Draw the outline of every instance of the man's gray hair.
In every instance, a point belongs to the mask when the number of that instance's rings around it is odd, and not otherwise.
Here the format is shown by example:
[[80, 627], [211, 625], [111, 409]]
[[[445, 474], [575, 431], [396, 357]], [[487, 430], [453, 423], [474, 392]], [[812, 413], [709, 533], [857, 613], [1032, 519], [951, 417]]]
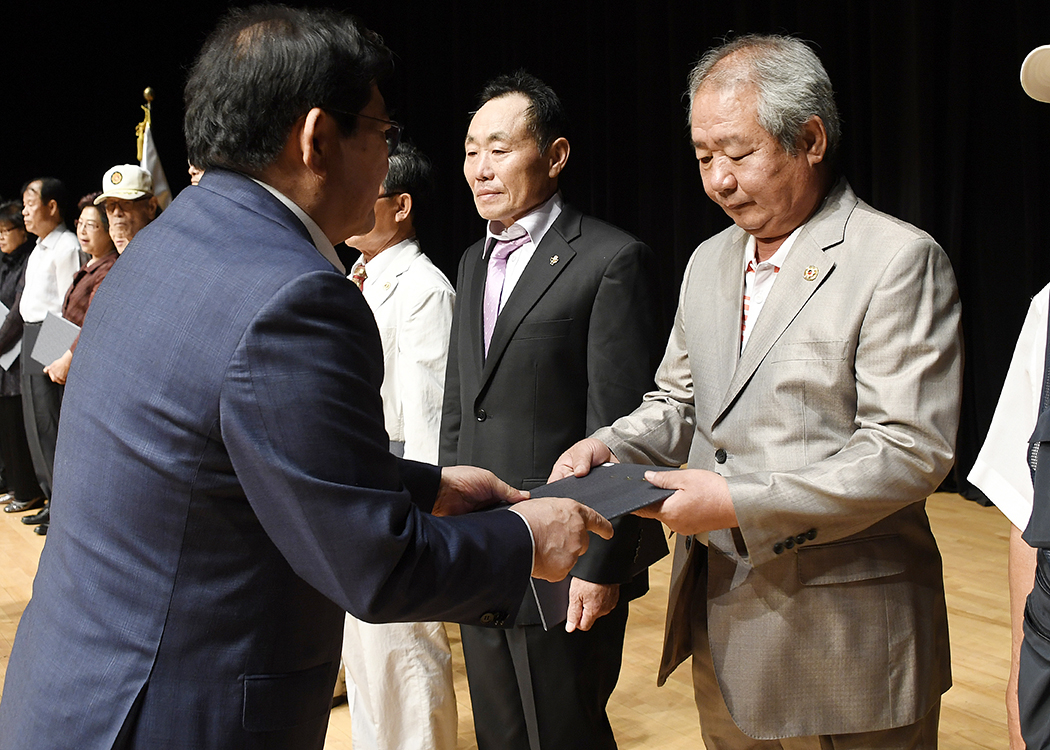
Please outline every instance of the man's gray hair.
[[[813, 115], [821, 118], [827, 134], [829, 157], [835, 157], [841, 136], [841, 126], [830, 80], [824, 66], [811, 48], [799, 39], [777, 35], [745, 35], [732, 40], [705, 53], [690, 73], [688, 80], [689, 108], [699, 88], [708, 83], [722, 89], [753, 85], [758, 93], [757, 116], [759, 124], [777, 140], [789, 154], [795, 154], [803, 126]], [[724, 64], [719, 64], [731, 56], [735, 58]]]

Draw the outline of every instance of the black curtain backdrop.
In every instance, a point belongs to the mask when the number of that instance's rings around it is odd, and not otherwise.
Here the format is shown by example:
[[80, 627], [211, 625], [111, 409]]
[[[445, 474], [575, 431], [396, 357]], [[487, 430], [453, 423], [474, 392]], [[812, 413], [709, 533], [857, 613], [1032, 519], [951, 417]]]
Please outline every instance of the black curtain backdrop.
[[[1026, 52], [1050, 41], [1050, 2], [1007, 0], [975, 8], [947, 2], [785, 1], [607, 3], [590, 0], [539, 1], [512, 5], [409, 1], [381, 3], [321, 3], [354, 13], [381, 35], [398, 56], [398, 73], [383, 88], [393, 115], [438, 168], [437, 189], [421, 236], [426, 250], [453, 280], [460, 253], [484, 232], [461, 173], [462, 141], [476, 93], [491, 76], [521, 67], [539, 75], [557, 90], [569, 110], [571, 155], [561, 188], [570, 202], [645, 239], [661, 256], [666, 323], [669, 327], [684, 264], [697, 244], [730, 222], [704, 195], [689, 141], [683, 92], [687, 73], [700, 52], [736, 32], [791, 33], [814, 43], [834, 83], [844, 124], [843, 169], [857, 193], [871, 204], [930, 232], [945, 247], [954, 265], [963, 299], [967, 362], [957, 469], [949, 484], [961, 489], [989, 423], [1030, 298], [1050, 279], [1050, 257], [1042, 238], [1050, 186], [1050, 106], [1026, 98], [1017, 79]], [[76, 196], [98, 189], [105, 169], [136, 158], [134, 132], [145, 86], [154, 87], [153, 131], [174, 192], [188, 185], [181, 131], [181, 89], [195, 52], [226, 6], [220, 3], [116, 3], [68, 12], [52, 4], [3, 11], [0, 56], [5, 71], [1, 197], [16, 198], [24, 181], [43, 175], [60, 176]]]

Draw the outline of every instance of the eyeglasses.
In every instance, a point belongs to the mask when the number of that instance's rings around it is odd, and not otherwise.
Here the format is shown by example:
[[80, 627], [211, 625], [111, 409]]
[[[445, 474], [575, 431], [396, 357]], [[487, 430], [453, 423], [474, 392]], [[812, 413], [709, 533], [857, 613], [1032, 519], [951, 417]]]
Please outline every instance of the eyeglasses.
[[82, 221], [78, 219], [74, 223], [75, 227], [83, 227], [89, 231], [95, 231], [100, 229], [104, 226], [99, 222], [92, 220], [88, 220]]
[[395, 197], [404, 193], [404, 191], [395, 191], [393, 192], [385, 193], [378, 196], [377, 200], [385, 199], [386, 198]]
[[388, 158], [395, 154], [401, 139], [402, 134], [404, 127], [394, 121], [378, 118], [357, 113], [347, 112], [326, 106], [325, 109], [342, 114], [367, 119], [386, 124], [388, 127], [384, 132], [384, 136], [387, 142], [388, 148]]
[[0, 237], [6, 236], [17, 231], [21, 231], [21, 228], [16, 226], [12, 226], [10, 227], [6, 227], [0, 228]]

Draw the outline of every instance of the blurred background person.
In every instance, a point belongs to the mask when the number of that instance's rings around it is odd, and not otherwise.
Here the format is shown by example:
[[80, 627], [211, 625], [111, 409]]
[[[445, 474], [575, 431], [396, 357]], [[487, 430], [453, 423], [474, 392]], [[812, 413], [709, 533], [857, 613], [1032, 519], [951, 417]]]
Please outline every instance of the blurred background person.
[[[19, 301], [19, 308], [24, 326], [20, 381], [26, 436], [38, 482], [46, 498], [51, 496], [53, 470], [62, 388], [43, 372], [43, 367], [30, 356], [48, 311], [60, 316], [65, 295], [81, 262], [79, 241], [65, 224], [67, 193], [62, 181], [54, 178], [45, 177], [32, 180], [23, 187], [23, 215], [26, 229], [38, 238], [26, 266], [23, 291]], [[13, 501], [4, 508], [5, 512], [19, 512], [42, 506], [44, 501], [38, 498], [29, 504]]]
[[[78, 203], [80, 214], [76, 222], [77, 235], [81, 248], [89, 257], [88, 262], [76, 272], [63, 301], [62, 317], [78, 326], [83, 325], [85, 315], [95, 292], [118, 256], [110, 234], [105, 212], [99, 209], [94, 202], [100, 193], [96, 192], [83, 197]], [[60, 357], [45, 367], [43, 371], [58, 386], [64, 385], [76, 346], [75, 340], [70, 348]], [[37, 513], [22, 519], [22, 523], [38, 526], [36, 533], [46, 535], [49, 523], [50, 502]]]
[[[21, 362], [24, 356], [20, 353], [6, 370], [0, 367], [0, 455], [4, 464], [9, 493], [0, 499], [6, 502], [17, 502], [28, 507], [42, 501], [43, 493], [37, 481], [26, 437], [23, 415], [20, 382]], [[36, 240], [25, 230], [21, 203], [12, 201], [0, 204], [0, 301], [9, 309], [0, 326], [0, 355], [7, 353], [22, 339], [23, 323], [18, 304], [24, 282], [26, 265]]]
[[[106, 212], [93, 203], [100, 193], [96, 192], [83, 197], [78, 203], [80, 215], [76, 223], [77, 235], [82, 249], [89, 257], [87, 264], [76, 273], [64, 300], [62, 314], [63, 318], [82, 327], [85, 315], [96, 290], [118, 257], [114, 243], [110, 235]], [[53, 382], [64, 385], [76, 345], [75, 341], [64, 355], [44, 368]]]
[[159, 211], [157, 200], [154, 196], [152, 178], [148, 170], [136, 165], [125, 164], [115, 166], [107, 171], [103, 179], [102, 191], [96, 199], [96, 204], [103, 204], [109, 223], [109, 231], [117, 252], [122, 253], [127, 245], [138, 231], [155, 219]]

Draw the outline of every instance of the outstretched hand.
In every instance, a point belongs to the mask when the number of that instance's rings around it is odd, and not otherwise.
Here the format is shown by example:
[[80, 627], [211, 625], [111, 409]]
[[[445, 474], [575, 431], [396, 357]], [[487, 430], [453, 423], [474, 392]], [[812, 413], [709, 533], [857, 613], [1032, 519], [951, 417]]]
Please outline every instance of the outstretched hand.
[[439, 491], [431, 513], [436, 516], [448, 516], [464, 514], [500, 503], [514, 503], [528, 498], [530, 493], [515, 489], [487, 470], [469, 466], [442, 467]]
[[657, 487], [676, 490], [672, 495], [664, 500], [634, 511], [634, 515], [658, 519], [678, 534], [689, 535], [720, 529], [737, 527], [738, 523], [728, 485], [723, 477], [712, 471], [686, 469], [660, 472], [648, 471], [644, 475], [646, 480]]
[[594, 438], [586, 438], [576, 443], [563, 453], [557, 460], [548, 479], [548, 483], [572, 476], [581, 477], [587, 475], [591, 468], [610, 462], [618, 463], [619, 461], [605, 444]]
[[592, 509], [567, 498], [536, 498], [515, 504], [513, 510], [524, 518], [532, 531], [534, 543], [534, 556], [532, 576], [553, 582], [564, 580], [580, 555], [586, 552], [589, 542], [588, 532], [593, 532], [603, 539], [610, 539], [614, 533], [610, 522]]

